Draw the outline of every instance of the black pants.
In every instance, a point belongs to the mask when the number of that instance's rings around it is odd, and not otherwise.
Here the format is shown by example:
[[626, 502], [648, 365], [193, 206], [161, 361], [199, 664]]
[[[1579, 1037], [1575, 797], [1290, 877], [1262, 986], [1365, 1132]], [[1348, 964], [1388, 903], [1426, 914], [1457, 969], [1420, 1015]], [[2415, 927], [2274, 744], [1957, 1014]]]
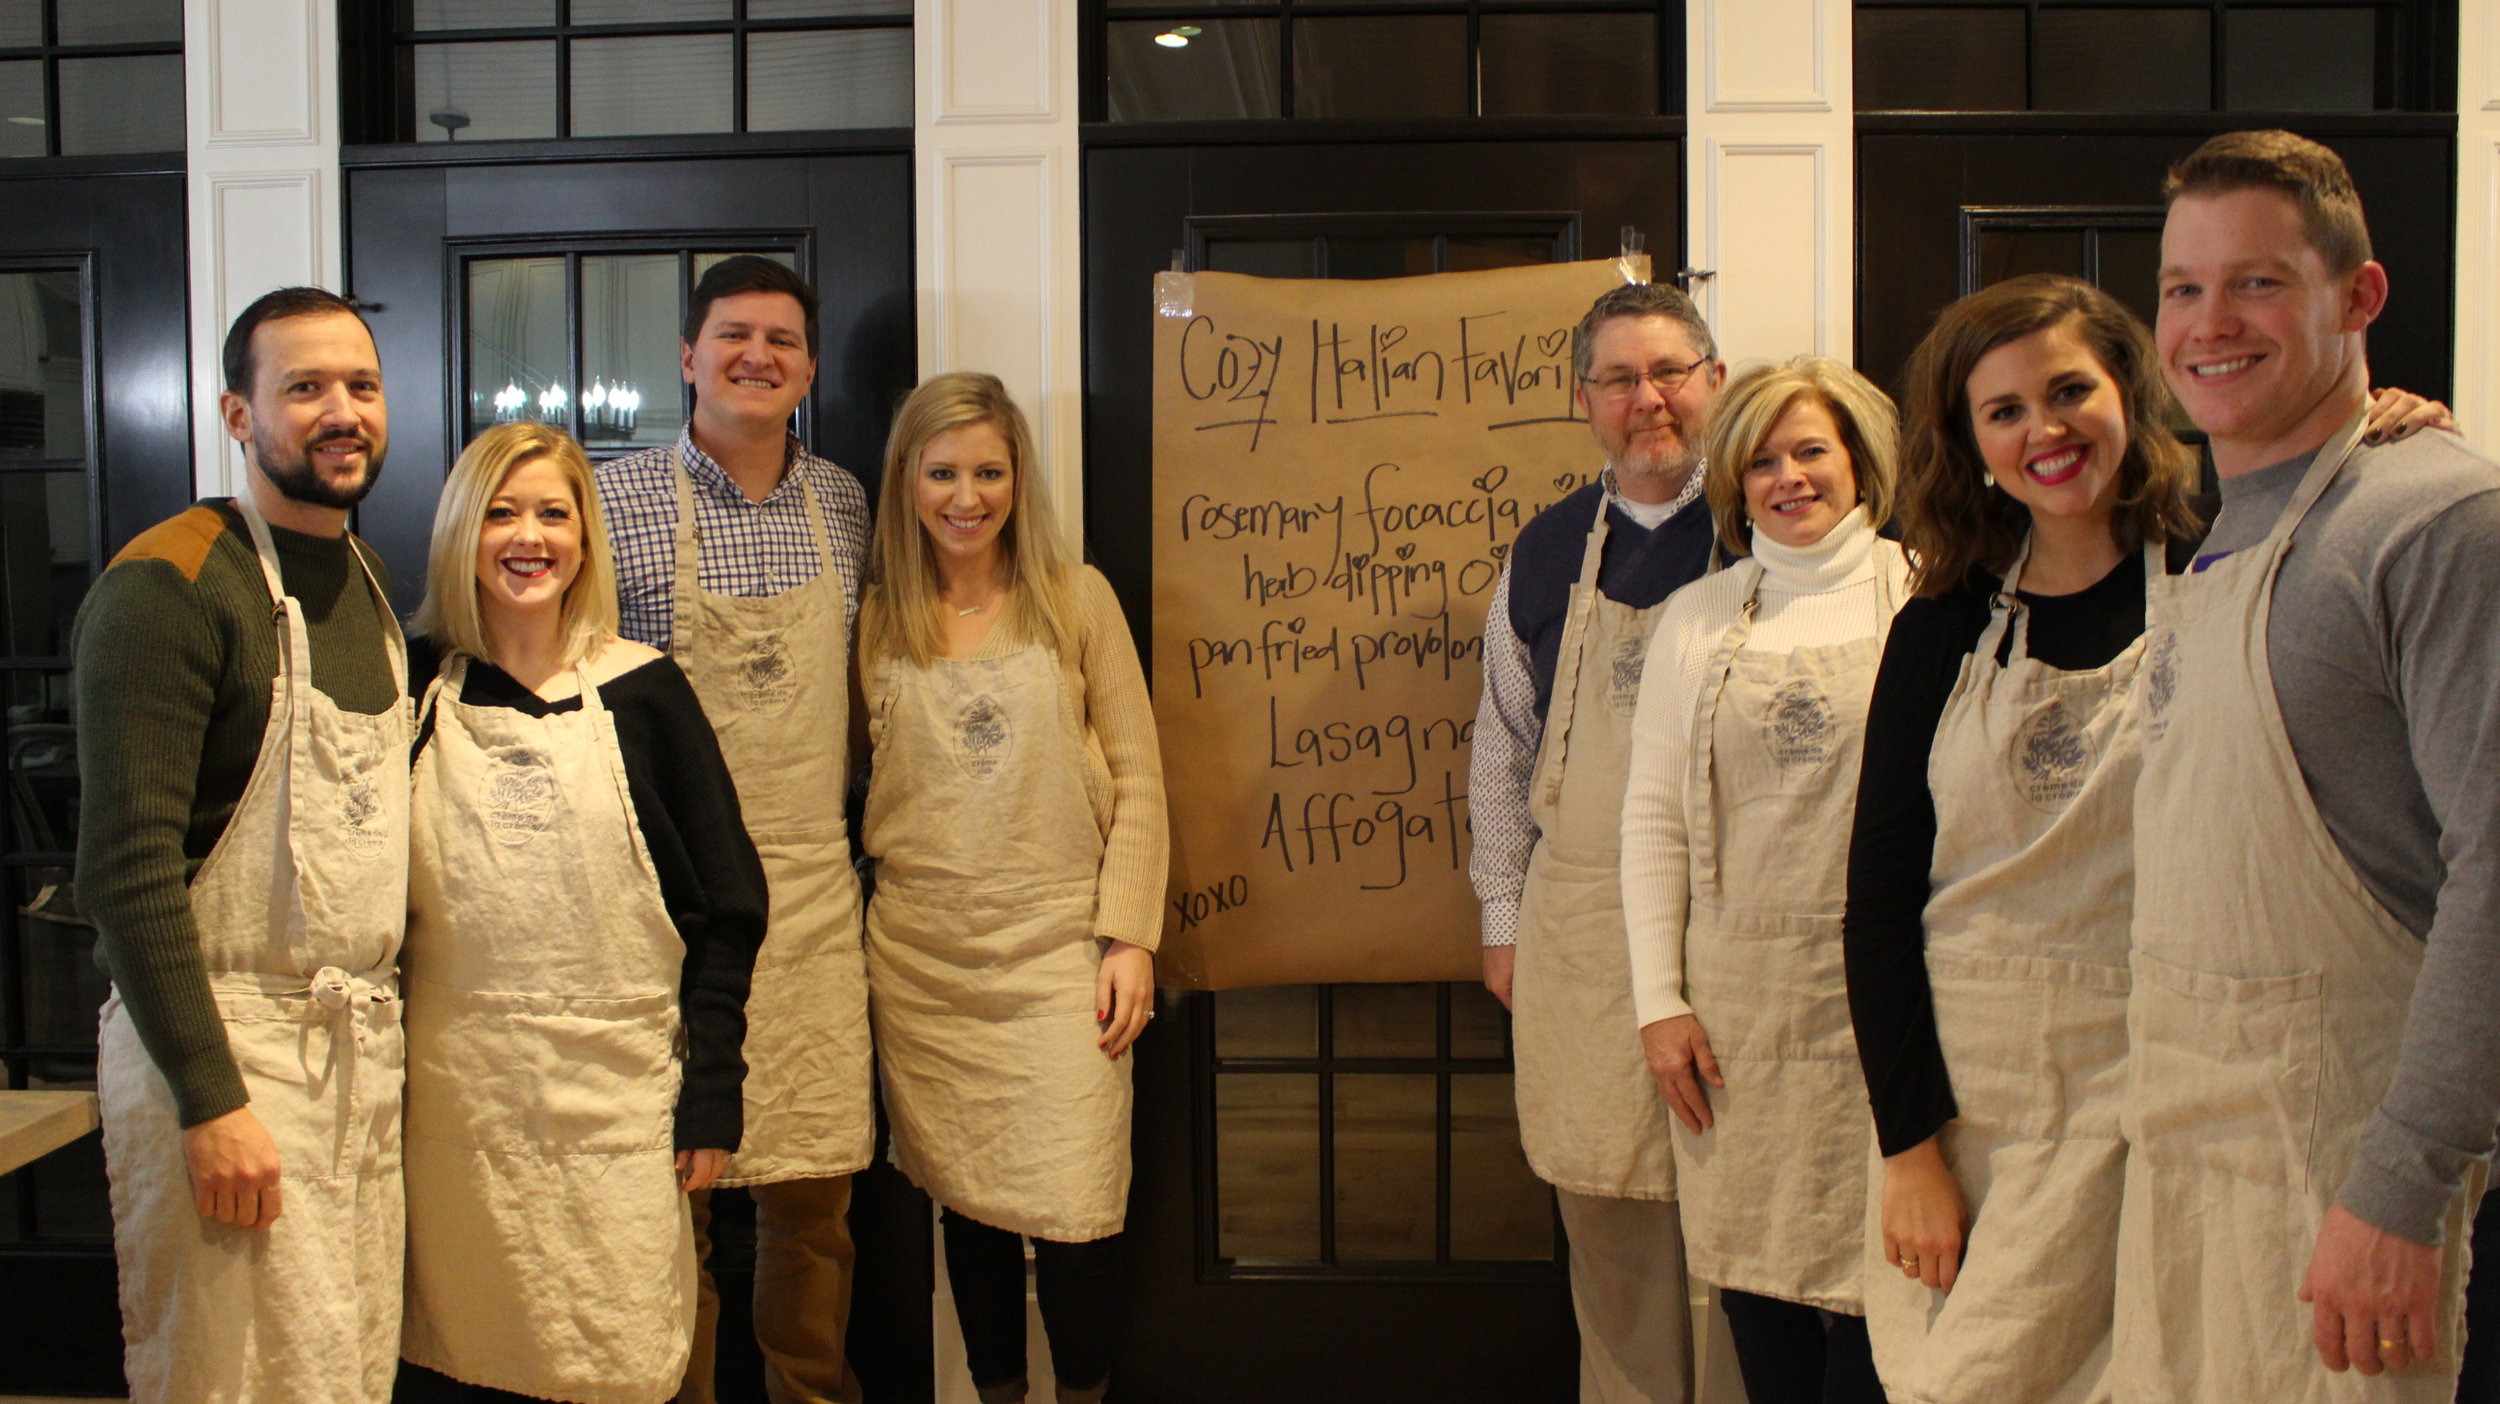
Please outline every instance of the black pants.
[[1884, 1404], [1885, 1397], [1875, 1374], [1864, 1317], [1838, 1314], [1765, 1296], [1723, 1289], [1721, 1297], [1750, 1404]]
[[2473, 1224], [2471, 1234], [2473, 1259], [2466, 1289], [2466, 1346], [2457, 1398], [2458, 1404], [2500, 1404], [2500, 1191], [2485, 1195]]
[[[973, 1382], [986, 1396], [1026, 1380], [1026, 1328], [1022, 1237], [969, 1219], [949, 1209], [941, 1215], [944, 1252]], [[1089, 1389], [1107, 1380], [1121, 1304], [1120, 1237], [1115, 1235], [1082, 1244], [1033, 1239], [1036, 1292], [1057, 1380], [1071, 1389]]]

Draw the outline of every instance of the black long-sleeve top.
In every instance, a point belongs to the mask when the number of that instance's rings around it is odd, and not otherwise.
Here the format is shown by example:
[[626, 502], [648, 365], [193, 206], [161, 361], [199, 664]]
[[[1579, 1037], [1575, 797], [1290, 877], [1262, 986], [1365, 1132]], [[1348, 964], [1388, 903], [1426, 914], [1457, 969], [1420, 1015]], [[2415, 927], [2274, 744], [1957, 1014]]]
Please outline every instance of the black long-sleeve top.
[[[692, 687], [674, 661], [662, 656], [603, 683], [598, 691], [615, 724], [636, 819], [657, 871], [663, 902], [686, 949], [679, 987], [688, 1050], [675, 1118], [676, 1149], [738, 1149], [743, 1131], [745, 1005], [757, 953], [766, 929], [769, 899], [762, 865], [744, 824], [732, 778]], [[460, 697], [466, 705], [506, 707], [536, 718], [580, 710], [580, 696], [546, 702], [489, 662], [472, 659]], [[411, 689], [420, 700], [439, 669], [441, 656], [429, 639], [410, 643]], [[434, 717], [422, 716], [412, 758], [431, 739]]]
[[[1937, 729], [1963, 663], [1986, 630], [2000, 577], [1975, 570], [1971, 579], [1943, 595], [1913, 599], [1899, 611], [1889, 635], [1872, 693], [1847, 873], [1844, 950], [1852, 1018], [1882, 1154], [1898, 1155], [1932, 1136], [1958, 1112], [1937, 1030], [1925, 952], [1924, 912], [1929, 898], [1938, 820], [1927, 771]], [[2096, 584], [2064, 597], [2017, 592], [2030, 614], [2030, 655], [2061, 671], [2104, 667], [2144, 632], [2146, 583], [2140, 556], [2131, 553]], [[2198, 541], [2169, 542], [2168, 570], [2183, 571]], [[2000, 661], [2010, 655], [2011, 629], [1999, 652]]]

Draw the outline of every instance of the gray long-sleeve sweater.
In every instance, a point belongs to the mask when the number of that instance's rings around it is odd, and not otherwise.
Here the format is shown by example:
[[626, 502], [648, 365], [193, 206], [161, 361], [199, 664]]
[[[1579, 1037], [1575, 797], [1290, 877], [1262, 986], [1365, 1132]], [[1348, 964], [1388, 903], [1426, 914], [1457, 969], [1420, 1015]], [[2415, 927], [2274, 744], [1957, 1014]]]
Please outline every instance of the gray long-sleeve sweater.
[[[2490, 1157], [2500, 1116], [2500, 468], [2447, 434], [2425, 433], [2389, 446], [2360, 448], [2298, 530], [2279, 574], [2266, 640], [2278, 699], [2295, 757], [2329, 831], [2367, 889], [2426, 946], [2392, 1085], [2365, 1130], [2338, 1200], [2360, 1218], [2418, 1243], [2439, 1243], [2444, 1212], [2477, 1161]], [[2307, 455], [2223, 482], [2223, 508], [2202, 551], [2207, 556], [2258, 545], [2278, 521], [2314, 455]]]

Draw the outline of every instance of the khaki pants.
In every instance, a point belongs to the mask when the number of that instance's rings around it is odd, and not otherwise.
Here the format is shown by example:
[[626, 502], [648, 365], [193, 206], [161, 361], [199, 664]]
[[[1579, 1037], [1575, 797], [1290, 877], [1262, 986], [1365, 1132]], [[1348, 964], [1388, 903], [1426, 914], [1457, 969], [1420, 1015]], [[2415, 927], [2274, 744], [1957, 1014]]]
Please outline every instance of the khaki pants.
[[1691, 1404], [1694, 1378], [1691, 1322], [1683, 1240], [1677, 1203], [1587, 1196], [1556, 1191], [1569, 1244], [1572, 1296], [1581, 1337], [1580, 1404]]
[[[862, 1404], [863, 1391], [846, 1358], [846, 1337], [852, 1294], [855, 1250], [847, 1219], [853, 1181], [846, 1175], [749, 1186], [757, 1214], [753, 1318], [755, 1335], [764, 1358], [767, 1395], [773, 1404]], [[688, 1372], [677, 1396], [678, 1404], [715, 1404], [714, 1371], [720, 1298], [710, 1269], [709, 1190], [691, 1196], [699, 1269], [697, 1316]]]

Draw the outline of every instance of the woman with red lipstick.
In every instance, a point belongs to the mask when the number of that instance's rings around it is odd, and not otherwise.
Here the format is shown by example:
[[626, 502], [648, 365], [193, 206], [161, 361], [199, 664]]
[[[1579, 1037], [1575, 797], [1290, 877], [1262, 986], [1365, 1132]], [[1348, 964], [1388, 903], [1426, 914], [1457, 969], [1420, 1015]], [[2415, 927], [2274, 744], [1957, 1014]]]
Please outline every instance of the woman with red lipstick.
[[[2108, 1358], [2124, 1155], [2117, 1110], [2124, 1074], [2137, 732], [2133, 696], [2150, 573], [2184, 568], [2204, 528], [2191, 496], [2197, 460], [2165, 427], [2175, 414], [2147, 329], [2110, 295], [2073, 278], [2034, 274], [1997, 284], [1948, 307], [1910, 360], [1903, 456], [1903, 541], [1919, 564], [1874, 689], [1850, 852], [1844, 925], [1850, 1007], [1882, 1157], [1867, 1237], [1866, 1309], [1877, 1365], [1894, 1401], [2080, 1401], [2095, 1397]], [[2386, 391], [2375, 428], [2398, 437], [2445, 418], [2444, 407]]]
[[1037, 1291], [1061, 1403], [1099, 1400], [1107, 1387], [1119, 1293], [1117, 1245], [1129, 1189], [1130, 1067], [1121, 1057], [1150, 1020], [1169, 844], [1157, 739], [1135, 646], [1107, 581], [1064, 553], [1025, 419], [996, 377], [956, 372], [926, 381], [900, 407], [889, 440], [857, 652], [872, 759], [863, 840], [878, 869], [867, 925], [872, 1020], [896, 1164], [943, 1207], [943, 1243], [972, 1378], [983, 1404], [1017, 1404], [1027, 1397], [1022, 1238], [1033, 1240]]
[[745, 999], [767, 912], [764, 876], [713, 733], [686, 678], [666, 656], [618, 637], [614, 568], [585, 453], [562, 431], [526, 422], [489, 430], [465, 450], [443, 489], [412, 646], [412, 687], [423, 697], [414, 761], [408, 931], [403, 955], [407, 1037], [405, 1149], [408, 1237], [403, 1355], [412, 1365], [402, 1399], [521, 1397], [608, 1403], [670, 1399], [687, 1369], [696, 1274], [686, 1191], [706, 1186], [741, 1139]]
[[1743, 372], [1722, 392], [1706, 429], [1705, 489], [1730, 566], [1671, 595], [1643, 662], [1615, 669], [1638, 699], [1622, 823], [1622, 889], [1636, 1010], [1648, 1063], [1668, 1107], [1690, 1273], [1718, 1286], [1752, 1404], [1834, 1404], [1881, 1399], [1868, 1351], [1860, 1295], [1868, 1120], [1850, 1034], [1839, 947], [1842, 867], [1868, 691], [1910, 572], [1900, 547], [1876, 534], [1890, 512], [1896, 432], [1894, 407], [1875, 387], [1837, 361], [1811, 357]]

